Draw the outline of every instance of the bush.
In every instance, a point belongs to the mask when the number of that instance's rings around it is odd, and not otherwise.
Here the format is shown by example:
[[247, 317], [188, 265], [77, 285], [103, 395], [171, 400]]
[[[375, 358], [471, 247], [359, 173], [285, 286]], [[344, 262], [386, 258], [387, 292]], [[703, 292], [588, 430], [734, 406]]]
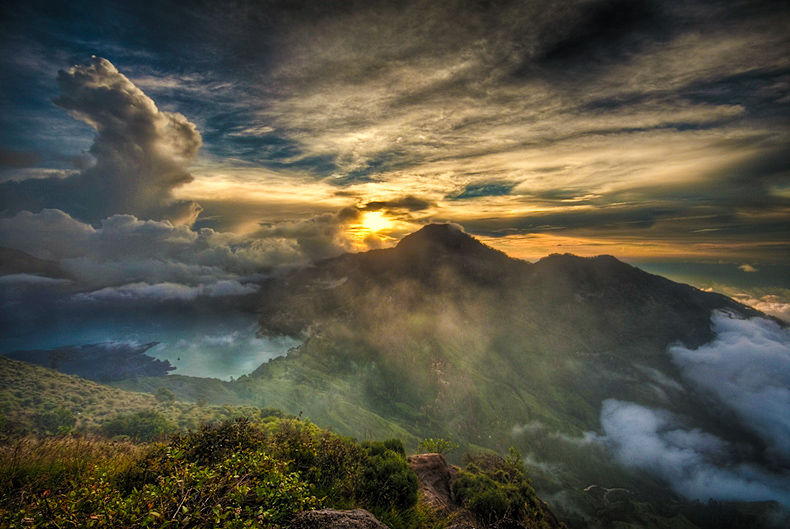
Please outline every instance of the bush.
[[155, 395], [156, 400], [161, 403], [173, 403], [175, 400], [175, 394], [170, 390], [161, 386], [157, 391]]
[[362, 503], [372, 509], [386, 508], [404, 510], [414, 507], [417, 503], [419, 483], [416, 474], [409, 466], [404, 456], [405, 452], [401, 440], [390, 440], [390, 441], [366, 443], [362, 445], [367, 455], [364, 461], [362, 472], [357, 489], [359, 497]]
[[45, 492], [28, 498], [30, 502], [20, 509], [0, 511], [0, 521], [12, 526], [81, 527], [148, 527], [161, 528], [171, 526], [240, 528], [245, 527], [276, 527], [289, 521], [295, 513], [321, 506], [320, 502], [310, 493], [309, 485], [300, 480], [298, 475], [287, 471], [283, 462], [277, 461], [260, 451], [233, 454], [214, 465], [199, 465], [186, 459], [183, 451], [168, 446], [161, 461], [163, 473], [153, 482], [127, 492], [117, 488], [106, 477], [113, 470], [111, 465], [95, 467], [95, 471], [81, 478], [70, 490]]
[[427, 438], [422, 441], [419, 446], [419, 451], [422, 453], [434, 453], [445, 454], [453, 451], [459, 448], [459, 444], [454, 442], [449, 439], [438, 438], [434, 440], [433, 438]]
[[68, 433], [73, 429], [76, 424], [76, 417], [72, 411], [59, 405], [57, 408], [36, 414], [33, 418], [35, 428], [41, 433], [49, 435], [63, 435]]
[[[402, 441], [396, 440], [359, 444], [300, 421], [269, 418], [257, 427], [244, 418], [201, 428], [197, 431], [172, 436], [167, 444], [152, 443], [146, 446], [63, 437], [37, 441], [0, 454], [0, 527], [187, 527], [268, 528], [286, 527], [296, 512], [323, 507], [340, 508], [366, 507], [393, 529], [438, 528], [443, 522], [436, 515], [417, 505], [418, 479], [406, 462]], [[154, 411], [117, 416], [102, 427], [107, 435], [128, 435], [137, 439], [161, 434], [163, 417]]]
[[543, 522], [543, 515], [535, 492], [525, 475], [521, 454], [512, 447], [507, 458], [503, 458], [496, 454], [486, 453], [465, 456], [467, 467], [459, 473], [459, 478], [453, 483], [453, 491], [459, 501], [485, 523], [490, 524], [506, 517], [537, 526]]
[[172, 445], [184, 450], [186, 457], [190, 460], [202, 465], [214, 463], [223, 459], [234, 453], [252, 450], [260, 446], [264, 438], [263, 434], [252, 425], [247, 418], [242, 417], [231, 421], [226, 421], [216, 425], [202, 425], [197, 432], [191, 432], [187, 435], [177, 434], [172, 441]]
[[160, 413], [154, 410], [146, 410], [129, 414], [125, 414], [119, 415], [101, 425], [101, 432], [109, 437], [126, 436], [131, 439], [138, 442], [148, 442], [162, 439], [178, 430], [177, 427]]
[[319, 429], [313, 425], [293, 420], [279, 420], [268, 443], [269, 448], [276, 457], [289, 462], [291, 470], [300, 472], [304, 479], [314, 484], [316, 494], [326, 498], [328, 505], [338, 508], [346, 508], [351, 506], [365, 454], [358, 444], [352, 441]]

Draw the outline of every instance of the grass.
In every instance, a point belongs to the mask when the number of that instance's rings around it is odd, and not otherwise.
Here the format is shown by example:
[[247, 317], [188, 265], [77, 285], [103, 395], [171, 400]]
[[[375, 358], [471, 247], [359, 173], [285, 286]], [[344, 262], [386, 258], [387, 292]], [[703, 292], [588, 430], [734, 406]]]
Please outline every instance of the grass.
[[51, 491], [57, 490], [93, 471], [97, 465], [109, 463], [119, 471], [130, 467], [139, 455], [144, 451], [145, 447], [128, 442], [116, 442], [97, 437], [78, 437], [63, 436], [46, 438], [24, 437], [0, 446], [0, 504], [5, 509], [11, 504]]
[[92, 437], [59, 436], [41, 439], [26, 437], [1, 447], [0, 458], [0, 527], [195, 527], [249, 527], [275, 529], [287, 525], [297, 512], [319, 508], [368, 508], [395, 529], [442, 529], [447, 521], [417, 501], [417, 478], [406, 462], [400, 440], [360, 444], [300, 420], [269, 416], [256, 423], [243, 418], [176, 435], [164, 443], [135, 444]]

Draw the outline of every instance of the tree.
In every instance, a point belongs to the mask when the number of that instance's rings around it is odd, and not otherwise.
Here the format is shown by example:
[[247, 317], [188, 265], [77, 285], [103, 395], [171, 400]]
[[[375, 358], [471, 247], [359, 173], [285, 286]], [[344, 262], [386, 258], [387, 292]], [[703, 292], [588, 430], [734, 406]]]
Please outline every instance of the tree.
[[161, 386], [157, 391], [155, 397], [159, 403], [171, 403], [175, 401], [175, 394], [170, 390]]

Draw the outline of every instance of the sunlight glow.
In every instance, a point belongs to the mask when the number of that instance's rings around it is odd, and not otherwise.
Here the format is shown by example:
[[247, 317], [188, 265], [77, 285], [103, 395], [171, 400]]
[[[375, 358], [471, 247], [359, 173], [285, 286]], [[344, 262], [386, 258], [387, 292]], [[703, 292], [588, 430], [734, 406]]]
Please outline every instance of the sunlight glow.
[[392, 227], [392, 222], [388, 219], [384, 217], [383, 213], [379, 212], [367, 212], [363, 213], [361, 223], [362, 227], [372, 233], [375, 233], [382, 230], [387, 229]]

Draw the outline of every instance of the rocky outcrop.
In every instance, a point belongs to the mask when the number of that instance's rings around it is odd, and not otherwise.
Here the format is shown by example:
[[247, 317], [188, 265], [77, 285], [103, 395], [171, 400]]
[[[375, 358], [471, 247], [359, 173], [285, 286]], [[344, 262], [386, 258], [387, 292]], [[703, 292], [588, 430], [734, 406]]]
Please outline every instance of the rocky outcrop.
[[388, 529], [388, 527], [379, 521], [368, 511], [361, 509], [342, 511], [330, 509], [321, 509], [323, 510], [307, 511], [303, 512], [297, 515], [292, 522], [290, 527], [293, 529]]
[[448, 465], [443, 455], [436, 453], [411, 455], [406, 459], [417, 475], [420, 483], [420, 495], [422, 500], [434, 511], [439, 515], [449, 517], [451, 521], [446, 529], [483, 529], [472, 513], [456, 503], [452, 490], [452, 484], [457, 476], [457, 470], [453, 467]]
[[410, 466], [417, 474], [420, 484], [420, 492], [427, 504], [436, 512], [442, 514], [447, 514], [456, 508], [452, 492], [451, 485], [455, 478], [457, 473], [453, 468], [448, 465], [443, 455], [436, 453], [429, 454], [418, 454], [409, 456], [407, 460]]
[[[440, 453], [411, 455], [406, 459], [417, 475], [420, 483], [420, 492], [421, 500], [440, 516], [448, 517], [450, 521], [446, 529], [526, 529], [524, 525], [519, 522], [508, 519], [500, 520], [491, 525], [482, 523], [468, 510], [457, 503], [452, 491], [452, 485], [457, 477], [457, 469], [449, 465]], [[546, 522], [550, 528], [559, 528], [563, 526], [545, 503], [540, 500], [540, 505]]]

